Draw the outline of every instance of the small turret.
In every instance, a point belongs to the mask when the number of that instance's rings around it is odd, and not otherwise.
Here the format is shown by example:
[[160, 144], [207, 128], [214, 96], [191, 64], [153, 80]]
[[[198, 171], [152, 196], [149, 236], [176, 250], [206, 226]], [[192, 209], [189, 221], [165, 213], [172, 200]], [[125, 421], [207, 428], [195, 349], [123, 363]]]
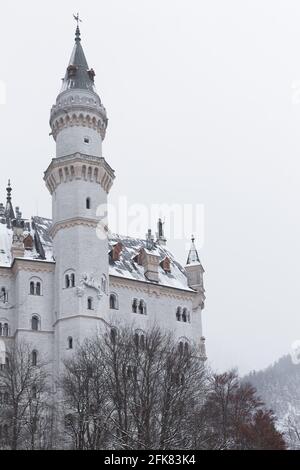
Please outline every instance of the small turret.
[[204, 270], [199, 257], [197, 249], [195, 245], [195, 239], [192, 235], [192, 242], [187, 261], [185, 268], [187, 276], [188, 282], [189, 287], [201, 293], [201, 297], [202, 309], [204, 306], [204, 298], [205, 300], [204, 292], [205, 292], [203, 284], [203, 278]]

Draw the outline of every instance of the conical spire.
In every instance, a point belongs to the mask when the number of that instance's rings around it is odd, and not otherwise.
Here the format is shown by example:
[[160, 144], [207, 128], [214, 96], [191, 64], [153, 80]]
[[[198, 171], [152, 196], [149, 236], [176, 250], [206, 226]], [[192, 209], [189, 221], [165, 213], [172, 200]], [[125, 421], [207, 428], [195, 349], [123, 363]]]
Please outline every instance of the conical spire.
[[195, 244], [195, 238], [196, 237], [192, 236], [192, 242], [188, 257], [187, 261], [187, 265], [196, 264], [201, 264], [200, 261], [200, 260]]
[[8, 221], [15, 218], [15, 216], [11, 200], [12, 200], [11, 195], [12, 190], [10, 180], [8, 180], [8, 185], [6, 189], [7, 193], [7, 198], [5, 212], [5, 216], [7, 221]]
[[77, 89], [88, 90], [96, 93], [94, 82], [95, 73], [93, 69], [89, 69], [89, 67], [82, 47], [81, 40], [81, 33], [78, 23], [75, 34], [75, 43], [67, 70], [64, 78], [61, 92], [66, 91], [70, 89]]

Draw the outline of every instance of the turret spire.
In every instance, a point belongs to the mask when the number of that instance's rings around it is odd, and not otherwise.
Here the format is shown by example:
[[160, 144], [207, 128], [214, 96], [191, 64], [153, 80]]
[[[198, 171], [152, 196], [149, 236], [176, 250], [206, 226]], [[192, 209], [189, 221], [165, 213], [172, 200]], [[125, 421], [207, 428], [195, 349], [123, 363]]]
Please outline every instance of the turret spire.
[[192, 242], [188, 257], [187, 261], [187, 265], [196, 264], [200, 264], [200, 260], [197, 249], [195, 245], [195, 238], [192, 234], [192, 237], [191, 242]]
[[66, 91], [70, 89], [88, 90], [96, 93], [94, 83], [95, 73], [93, 69], [89, 69], [88, 63], [85, 56], [82, 46], [81, 41], [81, 32], [79, 26], [79, 22], [83, 21], [79, 18], [79, 14], [73, 15], [75, 20], [77, 24], [75, 35], [75, 43], [69, 64], [64, 78], [61, 92]]
[[7, 193], [7, 199], [5, 211], [5, 215], [8, 225], [10, 221], [10, 220], [15, 218], [15, 216], [11, 200], [12, 200], [11, 193], [12, 193], [12, 189], [10, 180], [8, 180], [8, 185], [6, 189]]

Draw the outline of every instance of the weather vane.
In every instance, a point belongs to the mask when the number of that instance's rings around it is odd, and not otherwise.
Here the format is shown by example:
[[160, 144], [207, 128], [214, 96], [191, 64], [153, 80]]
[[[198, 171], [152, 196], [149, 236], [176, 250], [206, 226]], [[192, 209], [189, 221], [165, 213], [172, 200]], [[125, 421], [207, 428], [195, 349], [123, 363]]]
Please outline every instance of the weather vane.
[[79, 26], [79, 22], [83, 22], [82, 21], [80, 17], [78, 12], [77, 15], [73, 14], [73, 16], [75, 20], [76, 21], [78, 26]]

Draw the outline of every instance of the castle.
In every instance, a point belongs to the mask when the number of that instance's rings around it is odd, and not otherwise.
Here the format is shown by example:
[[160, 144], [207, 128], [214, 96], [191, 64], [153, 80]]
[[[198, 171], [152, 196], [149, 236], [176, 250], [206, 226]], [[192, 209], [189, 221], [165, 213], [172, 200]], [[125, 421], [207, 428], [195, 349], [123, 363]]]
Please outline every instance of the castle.
[[63, 81], [62, 88], [51, 111], [50, 124], [53, 137], [56, 143], [56, 156], [45, 171], [44, 180], [52, 198], [52, 221], [38, 216], [25, 221], [18, 207], [14, 208], [12, 202], [12, 187], [8, 182], [6, 204], [0, 204], [0, 364], [5, 364], [7, 347], [12, 343], [23, 340], [32, 345], [32, 359], [35, 363], [40, 355], [49, 357], [55, 374], [59, 374], [63, 359], [70, 357], [76, 349], [77, 344], [113, 319], [117, 322], [134, 325], [141, 338], [152, 324], [173, 332], [180, 348], [188, 347], [189, 342], [194, 342], [199, 349], [199, 357], [205, 361], [205, 340], [202, 334], [201, 316], [204, 304], [203, 270], [193, 238], [186, 265], [182, 267], [167, 249], [162, 222], [158, 221], [158, 233], [155, 239], [150, 230], [145, 240], [111, 234], [98, 213], [98, 207], [106, 207], [108, 195], [115, 178], [114, 171], [102, 156], [102, 143], [105, 137], [108, 122], [106, 111], [95, 89], [95, 71], [89, 67], [82, 47], [80, 30], [77, 25], [74, 49]]

